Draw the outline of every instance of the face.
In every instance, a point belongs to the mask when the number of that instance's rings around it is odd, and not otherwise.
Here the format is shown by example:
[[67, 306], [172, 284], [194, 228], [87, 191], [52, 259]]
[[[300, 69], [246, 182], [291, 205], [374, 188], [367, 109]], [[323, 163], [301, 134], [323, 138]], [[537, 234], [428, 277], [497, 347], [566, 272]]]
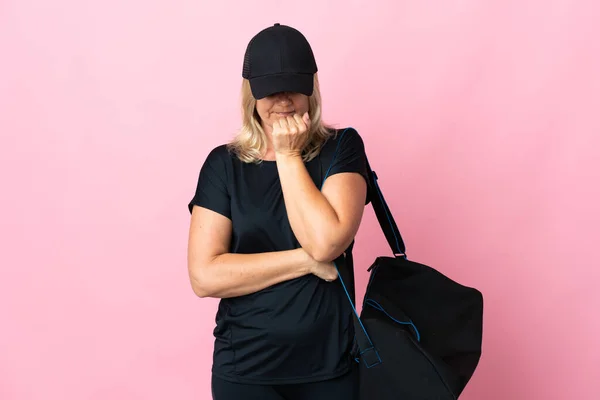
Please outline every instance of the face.
[[261, 120], [263, 129], [270, 130], [272, 129], [273, 123], [282, 118], [296, 114], [302, 116], [304, 113], [309, 111], [309, 97], [301, 93], [281, 92], [282, 93], [277, 93], [262, 99], [258, 99], [256, 105], [256, 109]]

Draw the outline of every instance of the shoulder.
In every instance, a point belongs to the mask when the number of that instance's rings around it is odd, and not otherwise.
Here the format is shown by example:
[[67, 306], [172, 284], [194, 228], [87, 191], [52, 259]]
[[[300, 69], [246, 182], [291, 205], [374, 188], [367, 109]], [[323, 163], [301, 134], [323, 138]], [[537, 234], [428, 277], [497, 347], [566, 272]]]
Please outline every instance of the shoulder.
[[200, 174], [201, 178], [206, 176], [206, 179], [212, 180], [217, 179], [221, 181], [227, 181], [230, 173], [233, 158], [235, 157], [231, 152], [226, 144], [222, 144], [213, 148], [209, 151], [201, 165]]
[[221, 144], [211, 149], [208, 153], [205, 159], [203, 164], [203, 168], [209, 168], [223, 172], [231, 166], [236, 158], [235, 154], [232, 152], [227, 144]]
[[364, 143], [363, 139], [359, 133], [354, 127], [348, 127], [341, 130], [339, 134], [340, 136], [340, 141], [346, 145], [359, 146], [360, 148], [364, 148]]
[[213, 210], [229, 218], [230, 217], [229, 204], [229, 183], [230, 171], [229, 152], [226, 145], [220, 145], [211, 149], [208, 153], [201, 166], [194, 197], [187, 206], [191, 214], [193, 205], [196, 205]]
[[358, 131], [352, 127], [347, 127], [339, 129], [335, 129], [324, 144], [322, 150], [325, 155], [334, 154], [344, 150], [350, 150], [364, 152], [364, 142]]
[[206, 161], [211, 163], [216, 162], [226, 162], [232, 159], [233, 155], [229, 149], [227, 144], [221, 144], [211, 149], [206, 157]]

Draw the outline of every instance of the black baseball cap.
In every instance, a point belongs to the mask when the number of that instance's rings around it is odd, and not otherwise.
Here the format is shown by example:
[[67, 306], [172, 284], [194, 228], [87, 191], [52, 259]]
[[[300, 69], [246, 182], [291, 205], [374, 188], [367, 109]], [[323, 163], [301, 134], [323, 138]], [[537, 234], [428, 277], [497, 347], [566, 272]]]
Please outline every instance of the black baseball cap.
[[257, 100], [279, 92], [298, 92], [308, 96], [312, 95], [314, 87], [313, 81], [314, 75], [317, 71], [317, 67], [313, 52], [309, 43], [303, 34], [294, 28], [277, 23], [261, 31], [250, 40], [245, 53], [242, 76], [249, 80], [252, 93]]

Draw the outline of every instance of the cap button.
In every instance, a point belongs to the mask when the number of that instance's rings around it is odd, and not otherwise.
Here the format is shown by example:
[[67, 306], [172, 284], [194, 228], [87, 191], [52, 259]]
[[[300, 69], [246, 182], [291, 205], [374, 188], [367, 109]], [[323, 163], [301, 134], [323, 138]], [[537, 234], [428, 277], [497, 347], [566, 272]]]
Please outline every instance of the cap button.
[[280, 26], [280, 23], [275, 23], [274, 26]]

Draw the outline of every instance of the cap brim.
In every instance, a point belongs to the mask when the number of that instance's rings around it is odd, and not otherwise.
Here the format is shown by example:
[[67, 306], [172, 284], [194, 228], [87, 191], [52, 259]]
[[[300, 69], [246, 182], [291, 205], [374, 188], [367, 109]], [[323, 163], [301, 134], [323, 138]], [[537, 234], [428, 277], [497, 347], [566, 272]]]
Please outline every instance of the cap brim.
[[268, 75], [251, 79], [250, 81], [250, 85], [253, 96], [257, 99], [261, 99], [270, 95], [281, 92], [293, 92], [305, 94], [307, 96], [311, 96], [314, 88], [313, 80], [314, 78], [313, 74], [279, 74], [275, 75]]

